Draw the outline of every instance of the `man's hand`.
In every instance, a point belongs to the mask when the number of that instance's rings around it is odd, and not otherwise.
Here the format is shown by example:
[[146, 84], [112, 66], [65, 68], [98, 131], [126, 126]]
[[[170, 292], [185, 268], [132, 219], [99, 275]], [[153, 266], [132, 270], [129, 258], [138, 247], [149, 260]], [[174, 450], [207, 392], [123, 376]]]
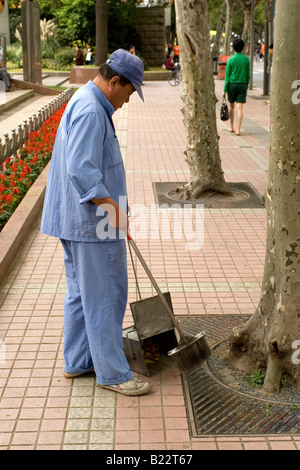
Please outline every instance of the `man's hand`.
[[92, 199], [93, 203], [99, 206], [108, 214], [109, 218], [109, 224], [113, 227], [117, 228], [120, 232], [122, 229], [127, 237], [129, 233], [129, 220], [128, 215], [113, 199], [109, 197], [110, 198], [98, 199]]

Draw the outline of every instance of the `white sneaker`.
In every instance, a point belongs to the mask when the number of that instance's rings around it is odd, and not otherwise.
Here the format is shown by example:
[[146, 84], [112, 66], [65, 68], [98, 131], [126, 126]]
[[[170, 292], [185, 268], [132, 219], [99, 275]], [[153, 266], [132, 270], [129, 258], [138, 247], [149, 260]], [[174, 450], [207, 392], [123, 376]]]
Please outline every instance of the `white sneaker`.
[[101, 387], [110, 390], [115, 391], [124, 395], [130, 396], [134, 396], [143, 395], [147, 393], [151, 390], [151, 386], [148, 382], [144, 382], [134, 377], [134, 378], [126, 382], [119, 384], [103, 385], [97, 384]]

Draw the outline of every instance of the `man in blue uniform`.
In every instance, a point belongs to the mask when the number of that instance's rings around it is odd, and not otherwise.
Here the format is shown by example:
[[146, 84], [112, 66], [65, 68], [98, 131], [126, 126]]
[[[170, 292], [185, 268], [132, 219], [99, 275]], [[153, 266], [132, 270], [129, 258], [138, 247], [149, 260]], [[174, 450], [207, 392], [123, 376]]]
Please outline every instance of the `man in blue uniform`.
[[97, 77], [75, 93], [64, 112], [57, 134], [50, 167], [41, 225], [42, 232], [60, 239], [63, 246], [67, 289], [64, 307], [64, 356], [65, 362], [64, 373], [65, 377], [76, 377], [94, 369], [98, 385], [126, 395], [141, 395], [149, 392], [151, 386], [133, 376], [123, 351], [122, 327], [127, 301], [128, 284], [127, 277], [126, 238], [128, 233], [127, 196], [124, 166], [112, 118], [113, 112], [129, 101], [131, 95], [135, 90], [143, 100], [142, 87], [144, 68], [141, 59], [120, 48], [112, 54], [106, 63], [100, 67]]

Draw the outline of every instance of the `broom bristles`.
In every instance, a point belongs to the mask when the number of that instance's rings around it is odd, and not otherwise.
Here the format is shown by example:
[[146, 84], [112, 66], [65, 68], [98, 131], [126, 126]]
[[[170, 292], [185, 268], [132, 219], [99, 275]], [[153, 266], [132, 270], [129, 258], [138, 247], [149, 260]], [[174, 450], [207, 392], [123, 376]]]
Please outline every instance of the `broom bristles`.
[[205, 337], [205, 332], [201, 332], [194, 336], [185, 336], [183, 341], [180, 342], [177, 347], [168, 352], [168, 356], [173, 356], [176, 360], [179, 368], [186, 372], [198, 366], [198, 367], [206, 360], [210, 357], [211, 351], [209, 346]]

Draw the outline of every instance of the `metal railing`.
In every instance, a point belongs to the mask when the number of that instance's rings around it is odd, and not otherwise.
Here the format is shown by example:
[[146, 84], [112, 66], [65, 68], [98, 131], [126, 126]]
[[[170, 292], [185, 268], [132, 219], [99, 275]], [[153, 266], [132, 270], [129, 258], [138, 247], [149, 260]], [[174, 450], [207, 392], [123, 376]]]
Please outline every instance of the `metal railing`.
[[23, 121], [23, 124], [19, 123], [16, 131], [15, 127], [11, 129], [11, 137], [7, 132], [3, 134], [4, 136], [4, 144], [2, 144], [2, 140], [0, 137], [0, 164], [13, 155], [19, 150], [27, 139], [30, 132], [37, 131], [39, 130], [45, 120], [46, 120], [71, 98], [74, 92], [74, 88], [73, 85], [58, 95], [47, 104], [38, 110], [39, 111]]

